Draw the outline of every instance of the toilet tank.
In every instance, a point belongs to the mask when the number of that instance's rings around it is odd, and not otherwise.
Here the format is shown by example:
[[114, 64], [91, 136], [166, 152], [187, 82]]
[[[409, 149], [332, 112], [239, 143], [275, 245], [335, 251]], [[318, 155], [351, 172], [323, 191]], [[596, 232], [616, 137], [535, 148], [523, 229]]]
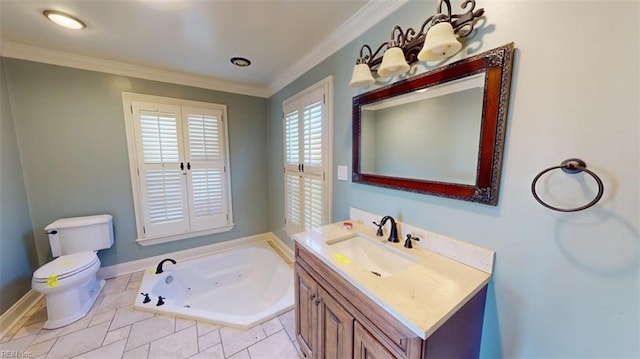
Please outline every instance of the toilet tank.
[[95, 251], [111, 247], [114, 240], [112, 216], [107, 214], [99, 215], [58, 219], [44, 228], [48, 235], [53, 257], [70, 254], [89, 251]]

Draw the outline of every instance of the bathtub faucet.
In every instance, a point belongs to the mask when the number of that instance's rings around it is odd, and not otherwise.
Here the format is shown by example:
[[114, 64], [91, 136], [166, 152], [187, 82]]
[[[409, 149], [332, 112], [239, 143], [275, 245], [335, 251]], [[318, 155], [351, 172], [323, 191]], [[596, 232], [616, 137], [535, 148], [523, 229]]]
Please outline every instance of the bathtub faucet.
[[157, 266], [155, 274], [159, 274], [163, 273], [163, 264], [168, 261], [175, 265], [176, 263], [176, 261], [172, 259], [168, 258], [163, 260], [162, 260]]

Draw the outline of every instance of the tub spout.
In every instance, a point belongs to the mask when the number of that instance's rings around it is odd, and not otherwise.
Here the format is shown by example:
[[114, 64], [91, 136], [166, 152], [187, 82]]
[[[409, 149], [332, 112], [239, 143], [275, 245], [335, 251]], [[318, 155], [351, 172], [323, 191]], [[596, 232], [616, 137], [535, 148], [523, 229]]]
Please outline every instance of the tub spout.
[[163, 273], [163, 264], [168, 261], [172, 263], [172, 264], [176, 264], [176, 261], [172, 259], [168, 258], [163, 260], [157, 265], [157, 266], [155, 274], [159, 274]]

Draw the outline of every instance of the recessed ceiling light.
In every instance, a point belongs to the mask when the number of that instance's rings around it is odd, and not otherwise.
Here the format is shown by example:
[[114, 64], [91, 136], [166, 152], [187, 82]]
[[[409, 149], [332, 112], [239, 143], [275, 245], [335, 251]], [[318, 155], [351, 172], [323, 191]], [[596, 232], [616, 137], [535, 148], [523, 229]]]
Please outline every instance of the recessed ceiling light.
[[61, 26], [68, 28], [77, 30], [86, 28], [86, 24], [80, 20], [68, 14], [61, 12], [53, 10], [43, 10], [43, 15], [53, 22]]
[[239, 67], [247, 67], [251, 65], [251, 61], [248, 59], [241, 57], [232, 57], [230, 60], [232, 64], [233, 64]]

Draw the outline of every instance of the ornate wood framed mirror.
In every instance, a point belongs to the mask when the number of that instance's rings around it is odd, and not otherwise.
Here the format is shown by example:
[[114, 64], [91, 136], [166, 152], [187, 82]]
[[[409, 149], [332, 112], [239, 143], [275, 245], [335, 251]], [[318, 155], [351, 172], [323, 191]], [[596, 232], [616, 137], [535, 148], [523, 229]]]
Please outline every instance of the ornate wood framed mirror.
[[510, 43], [503, 46], [357, 96], [353, 98], [353, 182], [385, 187], [493, 205], [497, 204], [505, 135], [506, 121], [511, 79], [514, 44]]

